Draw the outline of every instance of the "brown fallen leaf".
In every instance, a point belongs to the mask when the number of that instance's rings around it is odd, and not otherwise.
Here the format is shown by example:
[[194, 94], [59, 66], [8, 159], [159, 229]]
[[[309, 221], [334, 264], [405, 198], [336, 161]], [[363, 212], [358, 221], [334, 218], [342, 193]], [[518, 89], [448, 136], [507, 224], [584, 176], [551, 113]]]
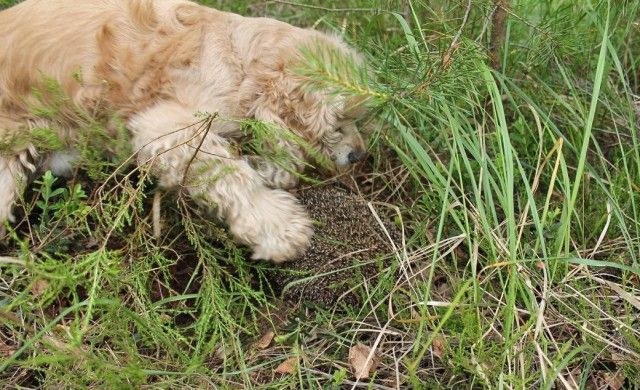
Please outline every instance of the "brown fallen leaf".
[[608, 281], [606, 281], [607, 285], [617, 293], [618, 293], [621, 298], [625, 300], [636, 308], [640, 310], [640, 297], [635, 296], [616, 284]]
[[439, 335], [433, 339], [432, 344], [432, 352], [436, 357], [441, 358], [444, 354], [444, 350], [446, 345], [446, 341], [443, 336]]
[[0, 357], [5, 357], [3, 358], [9, 357], [14, 354], [17, 350], [17, 349], [12, 346], [9, 345], [4, 343], [5, 342], [0, 341]]
[[611, 352], [611, 360], [619, 366], [629, 362], [631, 361], [631, 358], [624, 354], [615, 352]]
[[295, 356], [289, 358], [283, 362], [274, 370], [276, 373], [285, 374], [294, 374], [298, 364], [298, 358], [299, 357]]
[[451, 287], [448, 283], [441, 283], [436, 286], [435, 291], [437, 295], [441, 298], [441, 300], [447, 301], [452, 299], [453, 297], [452, 291], [453, 293], [453, 291]]
[[255, 347], [260, 350], [263, 350], [267, 348], [271, 343], [275, 335], [274, 331], [269, 331], [266, 333], [256, 342]]
[[37, 279], [32, 283], [31, 288], [32, 293], [34, 297], [40, 297], [46, 290], [49, 285], [48, 281], [47, 281], [43, 279]]
[[603, 374], [603, 379], [608, 389], [613, 390], [617, 390], [621, 389], [624, 385], [626, 379], [623, 371], [619, 370], [618, 372], [612, 373], [607, 372]]
[[[349, 362], [352, 368], [354, 376], [357, 380], [363, 379], [367, 379], [372, 371], [375, 369], [379, 362], [379, 358], [376, 355], [374, 350], [373, 354], [371, 348], [361, 343], [359, 343], [349, 349]], [[369, 358], [370, 354], [372, 358]]]

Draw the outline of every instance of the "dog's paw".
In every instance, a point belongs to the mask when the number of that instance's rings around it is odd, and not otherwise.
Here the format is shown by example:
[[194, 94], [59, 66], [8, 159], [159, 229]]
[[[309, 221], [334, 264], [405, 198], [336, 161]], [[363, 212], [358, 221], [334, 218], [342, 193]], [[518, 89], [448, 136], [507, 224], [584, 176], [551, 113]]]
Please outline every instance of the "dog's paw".
[[313, 233], [312, 224], [303, 206], [299, 204], [294, 196], [285, 191], [279, 190], [266, 190], [257, 192], [251, 199], [249, 209], [242, 210], [233, 221], [228, 221], [232, 234], [250, 247], [253, 253], [251, 258], [272, 261], [278, 263], [293, 259], [304, 253], [308, 246]]
[[245, 159], [250, 165], [260, 176], [265, 184], [270, 188], [283, 189], [289, 189], [294, 187], [298, 184], [299, 178], [295, 171], [296, 170], [300, 170], [293, 163], [291, 169], [286, 169], [274, 162], [259, 156], [246, 156]]
[[12, 209], [10, 204], [4, 204], [0, 206], [0, 243], [5, 241], [8, 237], [7, 236], [7, 231], [5, 227], [5, 223], [11, 223], [15, 222], [15, 218], [12, 213]]

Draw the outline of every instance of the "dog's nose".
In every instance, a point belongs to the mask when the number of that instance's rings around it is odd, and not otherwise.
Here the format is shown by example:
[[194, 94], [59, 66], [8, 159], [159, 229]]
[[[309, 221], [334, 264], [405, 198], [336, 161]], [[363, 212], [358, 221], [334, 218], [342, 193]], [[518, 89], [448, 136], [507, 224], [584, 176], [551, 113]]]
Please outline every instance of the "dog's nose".
[[349, 163], [355, 163], [364, 159], [366, 155], [366, 153], [364, 152], [355, 152], [351, 151], [347, 156]]

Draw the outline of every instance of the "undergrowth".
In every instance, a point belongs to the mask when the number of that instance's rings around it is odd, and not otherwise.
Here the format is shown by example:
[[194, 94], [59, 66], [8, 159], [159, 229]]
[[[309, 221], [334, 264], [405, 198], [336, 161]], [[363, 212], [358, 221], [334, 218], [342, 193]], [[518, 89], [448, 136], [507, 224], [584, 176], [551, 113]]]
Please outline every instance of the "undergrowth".
[[[640, 151], [638, 132], [640, 81], [639, 2], [513, 0], [508, 15], [500, 72], [487, 66], [493, 1], [306, 1], [232, 2], [212, 0], [201, 3], [249, 15], [268, 16], [341, 34], [365, 55], [368, 71], [353, 70], [353, 79], [340, 79], [340, 67], [355, 68], [357, 64], [309, 61], [305, 74], [323, 86], [347, 94], [356, 92], [371, 97], [376, 127], [371, 142], [372, 166], [355, 178], [362, 194], [377, 205], [394, 205], [401, 212], [396, 222], [405, 234], [391, 266], [374, 279], [353, 278], [363, 305], [322, 308], [279, 300], [265, 276], [270, 264], [247, 261], [245, 249], [234, 245], [222, 228], [180, 194], [158, 194], [147, 171], [128, 166], [129, 151], [106, 135], [102, 120], [85, 117], [87, 130], [76, 175], [67, 181], [47, 173], [33, 183], [16, 211], [23, 219], [9, 227], [9, 242], [0, 245], [0, 380], [6, 388], [424, 388], [638, 388], [640, 384]], [[369, 379], [354, 379], [348, 351], [359, 342], [374, 348], [378, 363]], [[42, 128], [37, 139], [52, 148], [62, 148]], [[99, 148], [107, 148], [115, 158], [105, 162]], [[277, 369], [291, 360], [297, 362], [293, 370]]]

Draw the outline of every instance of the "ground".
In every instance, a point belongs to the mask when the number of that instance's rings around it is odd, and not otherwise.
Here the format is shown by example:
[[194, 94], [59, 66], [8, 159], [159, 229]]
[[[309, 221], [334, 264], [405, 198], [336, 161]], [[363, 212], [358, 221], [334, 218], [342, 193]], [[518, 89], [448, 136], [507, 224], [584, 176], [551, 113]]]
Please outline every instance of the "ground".
[[[119, 152], [123, 147], [101, 137], [101, 121], [92, 123], [77, 175], [68, 181], [46, 174], [33, 184], [18, 209], [19, 222], [11, 226], [9, 242], [0, 245], [0, 382], [7, 388], [376, 388], [561, 388], [616, 389], [640, 387], [640, 145], [638, 139], [640, 76], [640, 3], [631, 1], [515, 0], [506, 3], [504, 31], [494, 26], [494, 1], [416, 0], [274, 1], [263, 2], [210, 0], [202, 3], [243, 14], [274, 17], [292, 24], [336, 32], [366, 55], [369, 77], [343, 81], [331, 64], [310, 62], [306, 73], [342, 93], [365, 94], [377, 104], [371, 115], [375, 130], [370, 143], [371, 158], [351, 176], [342, 176], [329, 184], [365, 203], [370, 223], [394, 233], [375, 238], [392, 248], [369, 257], [365, 273], [357, 263], [341, 263], [336, 273], [348, 281], [355, 300], [330, 299], [314, 302], [311, 296], [282, 294], [283, 279], [274, 280], [274, 266], [247, 260], [246, 250], [231, 243], [224, 229], [207, 218], [179, 193], [159, 194], [147, 174], [96, 158], [98, 145]], [[304, 188], [316, 188], [322, 177], [311, 174]], [[45, 132], [33, 135], [39, 143], [49, 142]], [[285, 283], [285, 291], [295, 291], [301, 283]], [[14, 0], [0, 0], [0, 7], [12, 6]], [[304, 274], [302, 283], [318, 283]]]

